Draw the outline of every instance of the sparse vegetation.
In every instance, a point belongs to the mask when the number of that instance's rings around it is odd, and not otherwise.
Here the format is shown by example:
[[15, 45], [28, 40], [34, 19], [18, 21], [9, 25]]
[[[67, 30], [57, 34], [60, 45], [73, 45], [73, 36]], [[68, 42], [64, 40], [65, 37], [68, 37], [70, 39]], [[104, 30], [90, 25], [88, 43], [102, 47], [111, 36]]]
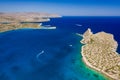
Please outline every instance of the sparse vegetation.
[[[13, 30], [21, 28], [40, 28], [39, 22], [42, 22], [49, 21], [49, 18], [61, 17], [55, 14], [51, 14], [41, 13], [36, 13], [30, 12], [28, 13], [0, 13], [0, 32], [8, 31], [9, 30]], [[20, 22], [24, 22], [24, 24], [22, 23]]]
[[93, 68], [105, 74], [113, 79], [118, 80], [120, 80], [120, 56], [116, 51], [118, 45], [117, 43], [114, 39], [112, 34], [104, 33], [106, 32], [101, 32], [94, 34], [92, 33], [90, 29], [88, 29], [83, 35], [83, 40], [80, 42], [86, 45], [83, 45], [82, 49], [82, 53], [83, 59], [88, 66]]

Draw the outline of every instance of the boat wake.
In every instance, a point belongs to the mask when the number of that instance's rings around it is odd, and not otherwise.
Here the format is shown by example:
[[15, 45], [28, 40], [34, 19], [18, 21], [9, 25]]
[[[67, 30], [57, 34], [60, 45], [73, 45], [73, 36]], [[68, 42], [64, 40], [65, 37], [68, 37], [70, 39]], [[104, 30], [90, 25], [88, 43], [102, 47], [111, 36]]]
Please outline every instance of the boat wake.
[[56, 27], [44, 27], [44, 26], [39, 29], [56, 29]]
[[83, 37], [83, 34], [76, 33], [76, 35]]
[[36, 57], [39, 61], [39, 56], [43, 54], [44, 53], [43, 49], [41, 52], [36, 55]]
[[81, 27], [83, 25], [79, 24], [75, 24], [76, 26], [80, 26]]

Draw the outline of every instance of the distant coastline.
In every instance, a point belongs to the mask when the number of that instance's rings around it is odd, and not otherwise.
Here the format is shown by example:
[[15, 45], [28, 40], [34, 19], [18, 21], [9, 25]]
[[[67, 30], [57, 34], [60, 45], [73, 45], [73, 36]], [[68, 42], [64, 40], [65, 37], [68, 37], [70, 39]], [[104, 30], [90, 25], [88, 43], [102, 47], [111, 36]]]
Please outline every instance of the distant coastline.
[[41, 25], [39, 25], [40, 23], [50, 21], [50, 18], [58, 18], [62, 17], [56, 14], [41, 13], [30, 12], [22, 13], [2, 13], [1, 11], [0, 15], [1, 19], [0, 17], [0, 32], [5, 32], [6, 31], [19, 29], [26, 28], [33, 28], [38, 29], [36, 28], [40, 29], [41, 27]]

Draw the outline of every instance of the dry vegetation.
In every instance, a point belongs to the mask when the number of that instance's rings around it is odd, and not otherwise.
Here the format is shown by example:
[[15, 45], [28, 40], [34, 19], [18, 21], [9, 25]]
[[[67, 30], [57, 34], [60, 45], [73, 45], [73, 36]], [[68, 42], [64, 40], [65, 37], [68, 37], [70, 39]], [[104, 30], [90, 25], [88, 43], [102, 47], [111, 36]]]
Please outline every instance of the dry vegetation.
[[110, 77], [114, 80], [120, 80], [120, 53], [119, 55], [116, 51], [118, 45], [116, 41], [115, 42], [114, 38], [112, 34], [104, 33], [106, 32], [101, 32], [94, 34], [92, 33], [90, 29], [89, 29], [84, 33], [83, 37], [83, 41], [82, 39], [81, 43], [85, 44], [82, 48], [82, 55], [84, 60], [87, 65], [105, 74]]
[[[39, 22], [43, 22], [51, 20], [49, 18], [61, 17], [55, 14], [40, 13], [36, 13], [30, 12], [27, 13], [0, 13], [0, 32], [4, 32], [5, 31], [17, 29], [22, 28], [40, 28], [39, 24]], [[23, 25], [22, 22], [25, 22]], [[37, 21], [38, 23], [36, 23]]]

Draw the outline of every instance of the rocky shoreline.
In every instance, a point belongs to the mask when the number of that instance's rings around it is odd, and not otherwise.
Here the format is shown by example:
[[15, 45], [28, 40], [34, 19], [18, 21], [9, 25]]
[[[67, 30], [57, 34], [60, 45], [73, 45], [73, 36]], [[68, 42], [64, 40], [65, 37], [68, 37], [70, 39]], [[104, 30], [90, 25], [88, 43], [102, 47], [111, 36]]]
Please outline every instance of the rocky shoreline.
[[118, 45], [116, 41], [114, 39], [113, 35], [108, 33], [103, 32], [99, 32], [95, 34], [94, 35], [91, 31], [91, 29], [88, 29], [83, 35], [83, 39], [81, 41], [82, 44], [84, 44], [82, 47], [82, 52], [81, 52], [84, 63], [91, 68], [92, 68], [102, 73], [107, 76], [112, 80], [120, 80], [120, 56], [116, 51]]
[[50, 21], [50, 18], [57, 18], [62, 17], [56, 14], [41, 13], [29, 12], [24, 12], [22, 13], [0, 13], [0, 32], [2, 32], [6, 31], [19, 29], [24, 28], [40, 28], [41, 27], [40, 22], [43, 22]]

